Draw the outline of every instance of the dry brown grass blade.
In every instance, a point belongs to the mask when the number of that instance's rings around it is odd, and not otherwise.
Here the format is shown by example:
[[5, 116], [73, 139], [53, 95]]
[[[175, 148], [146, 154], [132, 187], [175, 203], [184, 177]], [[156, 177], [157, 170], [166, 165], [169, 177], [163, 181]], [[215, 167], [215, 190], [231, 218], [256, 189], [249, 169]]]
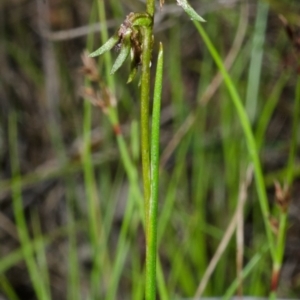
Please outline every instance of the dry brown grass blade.
[[194, 300], [201, 297], [216, 266], [227, 246], [234, 233], [234, 230], [237, 228], [239, 215], [243, 209], [247, 196], [247, 190], [251, 182], [253, 173], [253, 169], [252, 165], [249, 165], [246, 172], [246, 178], [241, 182], [240, 187], [238, 198], [238, 204], [235, 212], [219, 245], [205, 272], [200, 283], [199, 284], [196, 292], [194, 298]]

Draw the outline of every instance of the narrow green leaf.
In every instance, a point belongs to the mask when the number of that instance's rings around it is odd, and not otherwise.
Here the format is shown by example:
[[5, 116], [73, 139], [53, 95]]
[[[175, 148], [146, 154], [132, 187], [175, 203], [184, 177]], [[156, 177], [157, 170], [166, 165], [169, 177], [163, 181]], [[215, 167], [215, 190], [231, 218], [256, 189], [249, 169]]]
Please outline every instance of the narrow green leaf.
[[95, 57], [101, 55], [106, 52], [110, 50], [117, 44], [119, 40], [119, 36], [116, 34], [110, 38], [107, 42], [95, 51], [90, 54], [89, 57]]
[[182, 7], [185, 12], [189, 15], [192, 20], [195, 20], [201, 22], [206, 22], [190, 5], [187, 1], [188, 0], [177, 0], [178, 5]]
[[162, 43], [160, 43], [155, 80], [153, 103], [152, 123], [151, 142], [151, 155], [150, 162], [151, 170], [150, 174], [151, 180], [151, 194], [149, 204], [148, 226], [146, 244], [147, 244], [146, 257], [146, 299], [149, 300], [156, 299], [156, 273], [157, 251], [157, 220], [158, 206], [159, 184], [159, 155], [160, 133], [160, 121], [161, 99], [162, 90], [163, 68], [163, 48]]
[[117, 58], [112, 68], [111, 73], [112, 74], [113, 74], [119, 69], [126, 59], [129, 54], [130, 50], [130, 41], [131, 31], [128, 31], [124, 36], [123, 42], [120, 53]]

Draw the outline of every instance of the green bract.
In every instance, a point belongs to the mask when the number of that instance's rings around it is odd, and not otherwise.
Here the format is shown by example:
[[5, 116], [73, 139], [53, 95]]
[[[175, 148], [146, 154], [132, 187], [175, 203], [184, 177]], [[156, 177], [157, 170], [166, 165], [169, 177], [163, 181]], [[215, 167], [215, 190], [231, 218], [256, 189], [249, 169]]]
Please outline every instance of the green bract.
[[127, 83], [130, 83], [134, 78], [137, 72], [137, 67], [134, 61], [135, 60], [132, 60], [130, 69], [130, 73], [128, 78]]
[[190, 16], [192, 20], [196, 20], [200, 22], [207, 22], [199, 15], [198, 15], [196, 11], [191, 7], [187, 1], [188, 0], [177, 0], [178, 5], [182, 7], [185, 12]]
[[120, 52], [111, 70], [111, 74], [114, 74], [122, 65], [130, 53], [131, 65], [131, 69], [129, 77], [127, 82], [131, 82], [136, 74], [138, 66], [141, 64], [142, 46], [143, 40], [144, 28], [148, 27], [152, 25], [153, 19], [149, 14], [145, 13], [130, 13], [125, 20], [121, 25], [117, 33], [112, 37], [102, 46], [97, 50], [93, 52], [88, 56], [94, 57], [102, 54], [116, 47]]
[[95, 51], [93, 52], [88, 56], [93, 57], [95, 57], [101, 55], [106, 52], [112, 49], [117, 43], [119, 39], [119, 36], [117, 35], [115, 35], [109, 39], [105, 44]]
[[126, 59], [130, 51], [130, 39], [131, 31], [128, 31], [124, 36], [123, 40], [123, 44], [120, 53], [117, 58], [112, 68], [111, 73], [112, 74], [113, 74], [119, 69]]
[[132, 17], [131, 19], [133, 27], [134, 26], [150, 26], [152, 23], [152, 18], [146, 13], [135, 13]]

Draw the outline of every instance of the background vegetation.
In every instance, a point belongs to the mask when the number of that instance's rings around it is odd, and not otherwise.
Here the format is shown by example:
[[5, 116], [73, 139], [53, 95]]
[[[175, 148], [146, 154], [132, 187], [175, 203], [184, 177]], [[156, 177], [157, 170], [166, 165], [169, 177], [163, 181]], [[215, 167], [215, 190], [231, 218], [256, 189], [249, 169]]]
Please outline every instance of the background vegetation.
[[[118, 29], [128, 13], [145, 11], [145, 2], [137, 0], [110, 1], [30, 0], [1, 0], [0, 5], [0, 209], [0, 295], [5, 299], [144, 299], [144, 279], [145, 241], [141, 217], [142, 180], [140, 175], [139, 126], [139, 78], [127, 85], [129, 62], [113, 76], [109, 76], [107, 67], [118, 54], [113, 52], [94, 62], [82, 54], [85, 49], [94, 50]], [[165, 59], [162, 103], [160, 179], [158, 225], [158, 249], [160, 260], [158, 270], [158, 299], [180, 299], [199, 295], [228, 297], [236, 293], [257, 296], [269, 295], [272, 273], [272, 264], [256, 187], [241, 125], [227, 89], [211, 56], [193, 23], [174, 1], [167, 1], [160, 11], [158, 2], [154, 28], [155, 37], [153, 58], [157, 56], [159, 41], [163, 42]], [[278, 237], [278, 221], [288, 215], [287, 234], [278, 245], [284, 254], [277, 295], [299, 299], [300, 289], [299, 149], [299, 121], [300, 83], [298, 78], [300, 50], [300, 4], [298, 0], [243, 1], [191, 0], [193, 7], [207, 22], [203, 26], [219, 53], [245, 106], [258, 146], [271, 213], [267, 220], [273, 225], [274, 237]], [[122, 142], [116, 136], [116, 127], [104, 110], [91, 104], [99, 95], [117, 103]], [[288, 202], [287, 215], [277, 205], [282, 198]], [[130, 166], [124, 162], [124, 151], [130, 156]], [[214, 266], [212, 273], [208, 277], [208, 266]]]

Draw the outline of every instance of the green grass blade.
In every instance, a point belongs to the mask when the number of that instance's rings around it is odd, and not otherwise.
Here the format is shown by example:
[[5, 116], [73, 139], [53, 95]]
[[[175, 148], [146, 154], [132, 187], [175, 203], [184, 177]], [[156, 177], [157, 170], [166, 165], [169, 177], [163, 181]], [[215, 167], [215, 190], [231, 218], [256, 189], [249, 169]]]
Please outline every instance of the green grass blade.
[[0, 278], [0, 290], [7, 296], [9, 300], [20, 300], [20, 299], [15, 291], [13, 287], [8, 280], [4, 275], [1, 275]]
[[130, 40], [131, 32], [129, 32], [124, 35], [124, 37], [122, 47], [120, 52], [112, 68], [111, 73], [112, 74], [114, 74], [122, 65], [128, 56], [130, 51]]
[[206, 22], [190, 5], [187, 0], [177, 0], [178, 5], [182, 7], [185, 12], [190, 16], [191, 20], [195, 20], [201, 22]]
[[216, 49], [200, 23], [194, 22], [195, 25], [199, 33], [202, 37], [216, 64], [223, 76], [226, 85], [228, 90], [237, 112], [241, 125], [243, 129], [249, 155], [252, 162], [253, 162], [256, 186], [260, 205], [263, 217], [268, 241], [272, 258], [274, 259], [275, 251], [275, 247], [273, 234], [270, 227], [269, 220], [270, 210], [261, 166], [255, 141], [248, 116], [247, 115], [239, 95], [234, 84], [231, 79]]
[[263, 1], [259, 1], [257, 10], [254, 35], [253, 40], [250, 64], [248, 78], [248, 83], [246, 97], [246, 110], [250, 120], [252, 122], [254, 121], [256, 114], [257, 107], [259, 94], [259, 88], [261, 80], [260, 76], [262, 67], [263, 50], [263, 46], [265, 38], [265, 32], [267, 23], [269, 7], [268, 3]]
[[36, 259], [39, 272], [42, 279], [45, 284], [45, 289], [48, 295], [48, 299], [51, 299], [50, 282], [48, 266], [46, 254], [46, 246], [43, 242], [45, 241], [42, 238], [43, 235], [41, 227], [40, 221], [37, 210], [34, 210], [32, 214], [31, 213], [32, 221], [32, 226], [35, 240], [38, 241], [35, 245], [36, 245], [35, 251], [36, 255]]
[[89, 54], [90, 57], [94, 57], [99, 56], [108, 51], [112, 49], [117, 43], [119, 39], [118, 35], [115, 35], [109, 39], [105, 44], [95, 51]]
[[162, 89], [163, 67], [163, 47], [161, 43], [158, 56], [156, 74], [155, 78], [154, 97], [152, 120], [151, 145], [151, 154], [150, 165], [151, 173], [150, 177], [151, 185], [151, 193], [149, 205], [149, 210], [147, 234], [146, 247], [146, 289], [145, 291], [147, 300], [152, 300], [156, 298], [156, 260], [157, 252], [157, 214], [159, 187], [159, 155], [160, 133], [160, 117], [161, 95]]

